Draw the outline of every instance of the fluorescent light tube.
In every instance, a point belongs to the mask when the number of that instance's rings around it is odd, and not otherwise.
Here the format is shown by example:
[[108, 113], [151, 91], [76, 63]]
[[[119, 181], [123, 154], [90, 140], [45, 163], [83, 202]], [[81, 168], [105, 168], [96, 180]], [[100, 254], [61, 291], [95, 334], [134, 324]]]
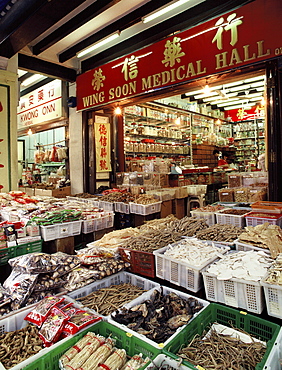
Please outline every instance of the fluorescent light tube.
[[85, 55], [102, 46], [112, 41], [118, 37], [120, 36], [120, 32], [118, 31], [110, 35], [103, 39], [102, 39], [96, 43], [95, 43], [91, 46], [78, 53], [77, 54], [77, 58], [80, 58]]
[[38, 81], [43, 78], [44, 78], [46, 77], [40, 74], [35, 74], [31, 76], [24, 80], [21, 84], [21, 86], [26, 87], [33, 83], [37, 82]]
[[157, 18], [170, 11], [180, 6], [191, 0], [179, 0], [161, 9], [156, 12], [154, 12], [142, 18], [143, 23], [147, 23], [151, 21], [156, 18]]

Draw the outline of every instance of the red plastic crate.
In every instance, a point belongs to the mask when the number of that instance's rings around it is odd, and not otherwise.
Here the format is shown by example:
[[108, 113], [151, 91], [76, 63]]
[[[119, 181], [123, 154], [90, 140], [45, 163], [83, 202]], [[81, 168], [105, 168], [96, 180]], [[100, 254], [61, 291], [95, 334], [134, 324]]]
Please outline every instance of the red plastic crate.
[[119, 252], [123, 260], [129, 262], [130, 264], [129, 271], [133, 273], [136, 273], [140, 275], [149, 277], [154, 278], [156, 277], [155, 266], [155, 258], [153, 253], [141, 251], [130, 249], [119, 247]]

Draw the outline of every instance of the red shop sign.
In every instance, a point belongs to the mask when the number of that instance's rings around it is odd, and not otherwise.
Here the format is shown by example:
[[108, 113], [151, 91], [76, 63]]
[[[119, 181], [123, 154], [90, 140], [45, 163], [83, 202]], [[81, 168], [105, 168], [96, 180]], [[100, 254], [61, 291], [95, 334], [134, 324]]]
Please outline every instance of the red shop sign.
[[282, 7], [282, 0], [257, 0], [202, 24], [158, 42], [152, 45], [87, 72], [77, 77], [77, 110], [81, 111], [152, 91], [198, 78], [255, 63], [282, 55], [281, 27]]

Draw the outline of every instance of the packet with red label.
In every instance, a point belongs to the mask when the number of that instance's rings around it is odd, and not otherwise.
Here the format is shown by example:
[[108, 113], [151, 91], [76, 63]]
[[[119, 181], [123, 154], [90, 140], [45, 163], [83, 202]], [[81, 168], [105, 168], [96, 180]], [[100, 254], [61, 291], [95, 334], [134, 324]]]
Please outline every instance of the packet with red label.
[[84, 310], [78, 309], [75, 314], [71, 317], [65, 325], [63, 329], [64, 333], [74, 334], [81, 330], [83, 328], [89, 325], [102, 319], [102, 318], [90, 312], [88, 312]]
[[50, 346], [56, 342], [59, 338], [63, 330], [64, 325], [66, 321], [67, 321], [69, 317], [57, 307], [53, 307], [50, 312], [44, 323], [39, 331], [39, 334], [40, 338], [44, 343], [46, 347]]
[[63, 301], [64, 301], [64, 297], [49, 296], [44, 298], [34, 307], [32, 311], [28, 313], [24, 320], [28, 321], [34, 324], [39, 327], [44, 323], [48, 316], [52, 308]]

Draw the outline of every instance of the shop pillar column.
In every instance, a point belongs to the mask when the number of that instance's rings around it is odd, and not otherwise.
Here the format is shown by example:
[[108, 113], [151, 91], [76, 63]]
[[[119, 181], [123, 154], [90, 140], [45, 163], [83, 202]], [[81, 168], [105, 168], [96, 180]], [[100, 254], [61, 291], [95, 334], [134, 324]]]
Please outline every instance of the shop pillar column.
[[267, 112], [266, 123], [267, 127], [266, 132], [266, 141], [267, 145], [266, 150], [266, 160], [269, 176], [269, 190], [268, 199], [271, 201], [282, 201], [282, 155], [281, 146], [282, 138], [281, 140], [282, 132], [282, 116], [281, 112], [282, 96], [282, 60], [280, 57], [279, 59], [267, 62], [266, 65], [267, 89]]
[[8, 60], [5, 58], [0, 57], [0, 122], [1, 126], [0, 135], [0, 183], [1, 187], [0, 191], [7, 192], [17, 189], [18, 185], [17, 133], [17, 115], [18, 93], [17, 61], [17, 56], [16, 56]]

